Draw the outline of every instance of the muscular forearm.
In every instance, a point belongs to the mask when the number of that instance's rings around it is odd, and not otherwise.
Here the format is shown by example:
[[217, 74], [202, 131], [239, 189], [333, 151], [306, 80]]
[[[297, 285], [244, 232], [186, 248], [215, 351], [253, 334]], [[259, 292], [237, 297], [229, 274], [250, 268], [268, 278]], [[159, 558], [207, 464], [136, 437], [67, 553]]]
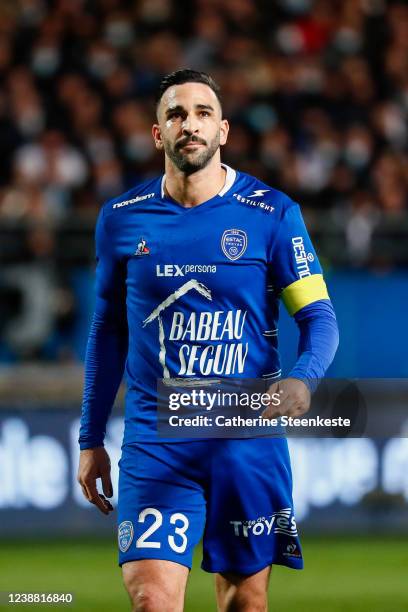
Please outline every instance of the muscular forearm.
[[79, 442], [81, 449], [92, 448], [103, 444], [106, 428], [106, 424], [123, 375], [128, 349], [126, 328], [119, 327], [108, 320], [96, 310], [93, 318], [89, 335], [85, 363], [85, 379]]

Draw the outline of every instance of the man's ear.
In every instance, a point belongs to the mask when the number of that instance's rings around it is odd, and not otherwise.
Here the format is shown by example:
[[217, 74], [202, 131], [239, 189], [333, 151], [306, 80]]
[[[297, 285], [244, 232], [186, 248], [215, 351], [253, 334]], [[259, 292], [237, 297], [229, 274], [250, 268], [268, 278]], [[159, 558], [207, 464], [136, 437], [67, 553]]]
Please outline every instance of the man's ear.
[[163, 144], [161, 136], [161, 129], [159, 125], [157, 124], [153, 124], [152, 129], [152, 134], [156, 148], [156, 149], [161, 150], [163, 149]]
[[220, 124], [220, 145], [222, 146], [226, 144], [228, 136], [229, 130], [229, 124], [227, 120], [223, 119]]

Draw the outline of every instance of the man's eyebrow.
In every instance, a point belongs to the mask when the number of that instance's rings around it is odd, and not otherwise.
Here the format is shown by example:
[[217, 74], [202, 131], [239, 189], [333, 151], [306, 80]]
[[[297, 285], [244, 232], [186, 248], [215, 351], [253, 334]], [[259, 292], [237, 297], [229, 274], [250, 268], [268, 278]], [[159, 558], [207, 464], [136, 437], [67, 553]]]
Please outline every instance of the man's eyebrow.
[[[181, 105], [175, 105], [175, 106], [168, 107], [165, 112], [166, 116], [167, 116], [175, 112], [185, 112], [185, 108]], [[201, 110], [209, 110], [214, 112], [215, 109], [209, 104], [197, 104], [196, 103], [195, 108]]]
[[168, 115], [174, 112], [178, 112], [185, 111], [185, 109], [180, 105], [176, 105], [174, 106], [170, 106], [170, 107], [166, 109], [165, 114]]
[[209, 110], [214, 111], [214, 108], [209, 104], [199, 104], [195, 105], [195, 107], [201, 110]]

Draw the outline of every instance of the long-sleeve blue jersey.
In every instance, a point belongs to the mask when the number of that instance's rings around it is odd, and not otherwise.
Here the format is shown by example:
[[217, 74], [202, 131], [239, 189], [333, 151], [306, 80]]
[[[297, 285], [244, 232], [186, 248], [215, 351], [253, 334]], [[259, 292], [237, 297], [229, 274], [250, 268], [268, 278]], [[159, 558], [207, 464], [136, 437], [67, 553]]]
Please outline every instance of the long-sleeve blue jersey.
[[290, 314], [295, 316], [301, 331], [300, 356], [292, 375], [306, 379], [321, 377], [328, 366], [337, 346], [337, 327], [319, 262], [301, 216], [299, 206], [287, 196], [251, 176], [226, 167], [226, 183], [219, 194], [198, 206], [187, 209], [167, 196], [164, 189], [165, 176], [145, 182], [104, 205], [99, 216], [96, 232], [96, 307], [89, 337], [85, 368], [85, 386], [80, 437], [81, 448], [102, 445], [107, 420], [125, 367], [127, 387], [125, 423], [125, 442], [156, 439], [157, 380], [164, 378], [262, 378], [272, 381], [281, 377], [278, 343], [279, 299], [283, 301]]

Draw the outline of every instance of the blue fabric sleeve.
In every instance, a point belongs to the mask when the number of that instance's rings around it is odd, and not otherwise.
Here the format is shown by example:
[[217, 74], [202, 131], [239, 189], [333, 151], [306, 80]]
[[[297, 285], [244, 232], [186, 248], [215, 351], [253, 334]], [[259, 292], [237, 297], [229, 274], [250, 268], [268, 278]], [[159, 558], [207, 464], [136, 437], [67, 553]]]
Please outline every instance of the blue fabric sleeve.
[[112, 234], [109, 238], [105, 226], [104, 212], [102, 208], [96, 228], [96, 303], [88, 340], [85, 362], [85, 378], [79, 441], [81, 450], [103, 445], [107, 422], [123, 375], [128, 349], [128, 333], [126, 319], [126, 298], [124, 272], [122, 264], [115, 256]]
[[274, 240], [269, 260], [273, 265], [274, 283], [277, 288], [281, 290], [302, 278], [309, 275], [322, 274], [322, 269], [317, 256], [303, 219], [299, 205], [292, 203], [285, 211], [281, 220], [278, 232]]
[[311, 391], [315, 390], [332, 361], [338, 347], [339, 337], [337, 322], [333, 307], [330, 300], [319, 300], [308, 305], [299, 310], [294, 316], [300, 332], [297, 362], [288, 376], [300, 379], [305, 382]]

